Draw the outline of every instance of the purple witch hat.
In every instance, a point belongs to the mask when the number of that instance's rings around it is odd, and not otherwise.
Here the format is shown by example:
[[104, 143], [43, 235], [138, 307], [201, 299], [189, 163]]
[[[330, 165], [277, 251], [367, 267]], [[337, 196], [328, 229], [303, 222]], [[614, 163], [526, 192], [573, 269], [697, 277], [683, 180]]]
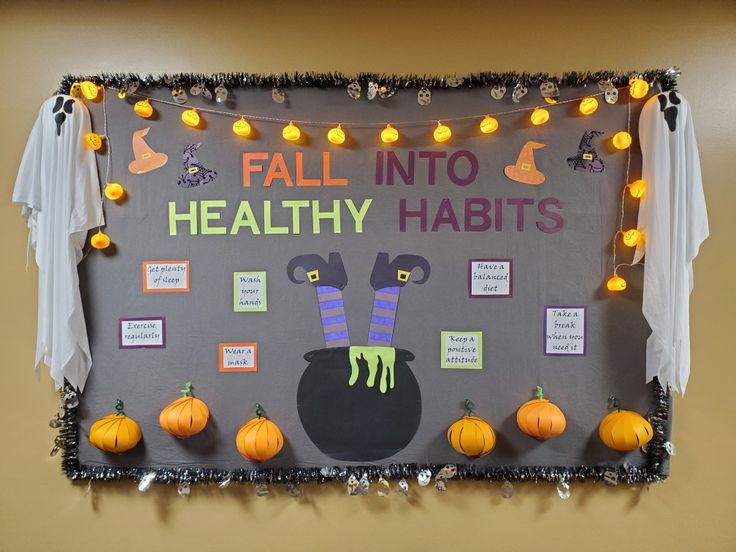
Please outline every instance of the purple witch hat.
[[188, 145], [184, 150], [183, 155], [184, 171], [177, 181], [178, 186], [185, 188], [196, 187], [213, 181], [218, 176], [216, 171], [205, 167], [199, 162], [196, 155], [196, 151], [202, 144], [202, 142]]
[[599, 157], [596, 149], [592, 142], [594, 138], [605, 133], [598, 130], [591, 130], [584, 133], [579, 145], [578, 152], [575, 156], [567, 158], [567, 163], [573, 170], [597, 173], [603, 172], [605, 167], [603, 160]]

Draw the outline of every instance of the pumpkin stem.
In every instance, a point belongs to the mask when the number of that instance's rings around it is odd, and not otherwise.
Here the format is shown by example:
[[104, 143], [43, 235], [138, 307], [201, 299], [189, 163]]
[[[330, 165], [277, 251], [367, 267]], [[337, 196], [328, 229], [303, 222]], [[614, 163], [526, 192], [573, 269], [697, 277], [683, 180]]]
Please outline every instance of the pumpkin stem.
[[191, 393], [192, 385], [191, 381], [189, 381], [185, 383], [184, 387], [185, 388], [179, 391], [181, 392], [183, 397], [191, 396]]
[[255, 408], [255, 412], [257, 417], [260, 418], [264, 417], [265, 412], [261, 405], [258, 403], [256, 403]]
[[466, 411], [466, 416], [472, 416], [472, 410], [473, 406], [472, 402], [468, 399], [466, 398], [463, 403], [464, 408]]
[[610, 394], [608, 399], [610, 408], [620, 410], [621, 406], [619, 400], [612, 394]]
[[544, 397], [543, 388], [540, 386], [536, 386], [536, 396], [538, 400], [542, 400]]
[[124, 415], [124, 404], [122, 400], [118, 399], [116, 401], [115, 408], [117, 412], [117, 415]]

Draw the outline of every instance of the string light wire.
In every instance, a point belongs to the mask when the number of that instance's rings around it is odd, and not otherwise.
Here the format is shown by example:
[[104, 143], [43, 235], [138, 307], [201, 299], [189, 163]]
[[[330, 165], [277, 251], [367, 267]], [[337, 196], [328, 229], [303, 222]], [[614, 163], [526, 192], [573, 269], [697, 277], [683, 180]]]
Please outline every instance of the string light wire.
[[[303, 120], [233, 112], [205, 107], [195, 107], [188, 104], [179, 104], [172, 101], [137, 93], [128, 94], [133, 97], [174, 107], [184, 110], [194, 109], [200, 112], [230, 117], [238, 119], [242, 117], [249, 120], [269, 123], [282, 124], [292, 123], [309, 127], [333, 127], [339, 124], [343, 127], [352, 128], [384, 128], [387, 122], [359, 122]], [[530, 107], [523, 107], [497, 112], [486, 112], [477, 114], [454, 117], [441, 117], [442, 121], [446, 122], [478, 119], [488, 115], [496, 117], [532, 111], [540, 106], [536, 105]], [[429, 119], [398, 121], [390, 121], [391, 126], [436, 126], [437, 117]], [[585, 97], [592, 97], [603, 96], [606, 92], [597, 93], [559, 101], [554, 104], [546, 104], [544, 108], [550, 108], [571, 103], [579, 102]]]
[[[631, 147], [626, 148], [626, 164], [624, 184], [621, 194], [620, 203], [620, 213], [618, 229], [614, 237], [612, 245], [613, 269], [613, 274], [617, 276], [619, 267], [624, 266], [635, 266], [641, 264], [641, 261], [633, 263], [616, 263], [617, 251], [617, 243], [619, 238], [624, 232], [623, 228], [625, 211], [625, 198], [630, 176], [631, 154]], [[626, 132], [630, 135], [631, 129], [631, 99], [629, 95], [627, 98], [627, 115]]]

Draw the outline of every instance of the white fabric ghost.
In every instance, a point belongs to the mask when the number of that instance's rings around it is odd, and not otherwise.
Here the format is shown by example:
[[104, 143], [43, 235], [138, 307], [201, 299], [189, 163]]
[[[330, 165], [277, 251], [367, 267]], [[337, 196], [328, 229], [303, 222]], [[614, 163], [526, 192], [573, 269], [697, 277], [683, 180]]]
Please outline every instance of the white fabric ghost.
[[709, 232], [698, 150], [689, 103], [681, 96], [672, 90], [651, 98], [643, 107], [639, 123], [639, 135], [642, 153], [642, 177], [646, 182], [646, 191], [639, 208], [638, 228], [644, 233], [644, 242], [637, 247], [633, 262], [638, 262], [646, 254], [644, 270], [643, 313], [652, 330], [647, 342], [646, 364], [647, 382], [656, 376], [663, 388], [669, 387], [684, 395], [690, 371], [689, 297], [693, 287], [693, 270], [692, 263]]
[[77, 265], [82, 260], [82, 250], [88, 230], [104, 224], [95, 152], [83, 145], [83, 135], [91, 130], [89, 111], [82, 102], [69, 96], [59, 95], [44, 102], [31, 133], [22, 159], [13, 194], [13, 202], [22, 204], [22, 214], [27, 218], [30, 246], [34, 248], [39, 275], [37, 340], [35, 362], [36, 371], [42, 361], [48, 366], [57, 388], [62, 388], [65, 378], [74, 387], [82, 391], [92, 363], [80, 293]]

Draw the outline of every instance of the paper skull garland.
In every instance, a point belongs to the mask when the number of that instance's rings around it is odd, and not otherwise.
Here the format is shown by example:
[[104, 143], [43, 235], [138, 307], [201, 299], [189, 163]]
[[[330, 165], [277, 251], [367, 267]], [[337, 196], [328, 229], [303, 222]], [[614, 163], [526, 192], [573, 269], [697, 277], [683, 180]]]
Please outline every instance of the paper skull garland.
[[187, 102], [188, 96], [184, 89], [180, 87], [172, 88], [172, 97], [175, 103], [179, 104], [183, 104]]
[[540, 92], [543, 98], [550, 98], [556, 100], [559, 96], [559, 89], [557, 84], [551, 81], [544, 81], [540, 86]]
[[184, 150], [183, 155], [184, 171], [177, 181], [178, 187], [187, 188], [197, 187], [214, 181], [217, 176], [217, 171], [205, 167], [197, 160], [196, 152], [203, 143], [197, 143], [188, 145]]
[[604, 134], [601, 130], [591, 130], [585, 132], [581, 138], [577, 154], [575, 156], [567, 158], [567, 165], [574, 170], [595, 173], [601, 173], [605, 170], [605, 165], [603, 161], [599, 156], [595, 146], [593, 144], [593, 139]]
[[78, 98], [82, 96], [81, 82], [76, 81], [70, 86], [69, 91], [69, 95], [73, 97], [77, 97]]
[[194, 96], [197, 96], [201, 94], [205, 88], [205, 86], [203, 82], [199, 82], [194, 84], [190, 87], [190, 94]]
[[136, 93], [140, 86], [140, 82], [137, 80], [133, 80], [126, 83], [124, 89], [127, 94], [132, 94]]
[[519, 154], [515, 165], [509, 165], [505, 167], [504, 174], [511, 179], [524, 184], [535, 185], [540, 185], [545, 181], [545, 177], [543, 173], [536, 168], [533, 151], [536, 149], [544, 148], [545, 144], [532, 141], [527, 141]]
[[417, 100], [420, 106], [426, 106], [430, 104], [432, 100], [432, 94], [430, 90], [426, 87], [422, 87], [417, 94]]
[[423, 487], [428, 486], [431, 481], [432, 477], [432, 472], [428, 469], [422, 469], [417, 475], [417, 481], [419, 485]]
[[378, 94], [379, 88], [378, 84], [374, 82], [369, 82], [366, 95], [367, 99], [372, 101], [376, 98], [377, 94]]
[[283, 89], [276, 87], [272, 89], [272, 100], [276, 103], [280, 104], [284, 104], [287, 98], [286, 93]]
[[165, 165], [168, 160], [168, 156], [164, 153], [156, 152], [145, 142], [144, 137], [148, 134], [150, 127], [133, 132], [132, 139], [132, 147], [135, 159], [128, 166], [129, 171], [134, 174], [143, 174], [159, 168]]
[[203, 98], [209, 101], [213, 100], [213, 95], [211, 90], [205, 86], [202, 90], [201, 94]]
[[357, 100], [360, 98], [362, 89], [360, 83], [356, 81], [350, 83], [347, 87], [347, 93], [352, 99]]
[[223, 103], [227, 101], [229, 93], [226, 87], [221, 82], [215, 89], [215, 99], [217, 103]]
[[464, 79], [462, 77], [450, 76], [452, 77], [447, 77], [445, 81], [448, 87], [455, 88], [459, 87], [460, 86], [464, 83]]
[[379, 87], [378, 93], [380, 98], [383, 99], [387, 99], [391, 97], [395, 94], [396, 90], [395, 88], [383, 85]]
[[512, 93], [512, 99], [514, 103], [519, 103], [523, 97], [527, 94], [528, 88], [520, 82], [516, 84]]
[[503, 85], [497, 85], [493, 87], [492, 87], [490, 91], [490, 94], [493, 99], [497, 100], [501, 100], [504, 96], [506, 92], [506, 87]]
[[604, 80], [598, 83], [599, 90], [604, 93], [604, 98], [607, 104], [615, 104], [618, 100], [618, 90], [615, 86], [610, 79]]

